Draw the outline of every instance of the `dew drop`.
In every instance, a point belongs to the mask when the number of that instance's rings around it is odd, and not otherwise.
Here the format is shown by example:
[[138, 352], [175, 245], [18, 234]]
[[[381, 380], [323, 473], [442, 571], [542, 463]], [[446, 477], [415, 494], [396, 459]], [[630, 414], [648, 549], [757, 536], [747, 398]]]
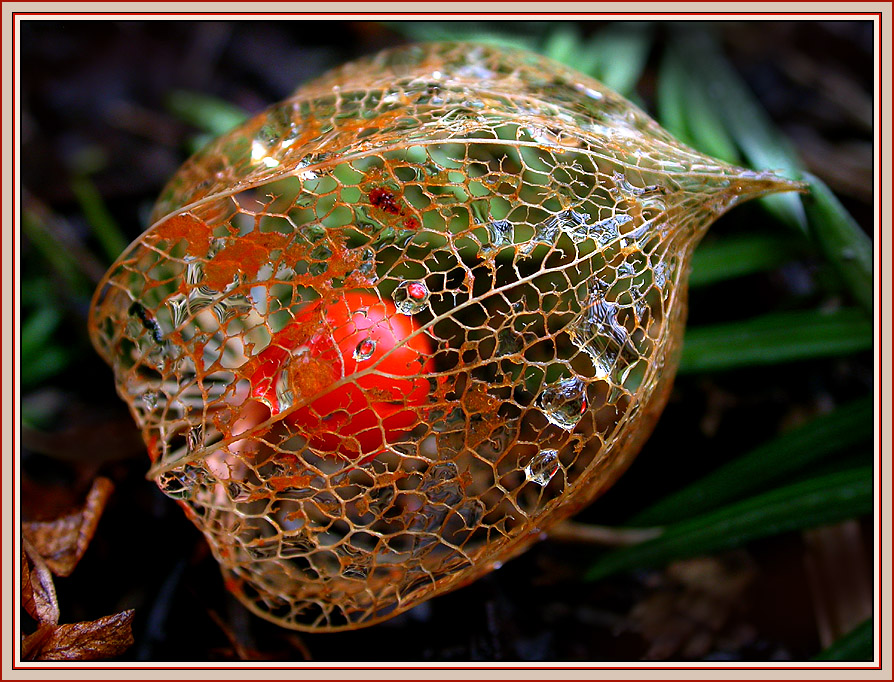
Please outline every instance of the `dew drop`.
[[[633, 277], [636, 273], [633, 263], [628, 261], [624, 261], [618, 266], [617, 271], [619, 278], [628, 277]], [[630, 288], [638, 291], [638, 287], [635, 283]]]
[[128, 310], [129, 314], [136, 316], [140, 321], [142, 326], [149, 334], [152, 339], [157, 343], [163, 343], [163, 334], [157, 321], [144, 306], [137, 301], [134, 301]]
[[165, 339], [160, 343], [154, 344], [149, 347], [147, 351], [147, 358], [155, 361], [155, 364], [159, 371], [164, 372], [165, 363], [172, 352], [170, 343]]
[[476, 63], [471, 60], [478, 58], [474, 52], [469, 63], [463, 65], [456, 70], [456, 75], [461, 78], [479, 81], [486, 81], [490, 80], [494, 77], [494, 73], [482, 63]]
[[250, 490], [246, 485], [237, 481], [231, 481], [227, 486], [227, 493], [234, 502], [244, 502], [249, 500], [250, 496]]
[[362, 580], [366, 580], [369, 574], [370, 567], [357, 563], [347, 565], [342, 571], [342, 576], [348, 579]]
[[613, 176], [614, 187], [609, 190], [612, 195], [619, 198], [638, 197], [643, 195], [659, 193], [664, 189], [659, 185], [650, 185], [643, 187], [639, 187], [634, 185], [630, 182], [625, 174], [616, 171]]
[[524, 469], [527, 480], [535, 483], [543, 487], [547, 485], [558, 471], [560, 465], [557, 451], [552, 449], [541, 450], [537, 455], [536, 454]]
[[204, 437], [204, 430], [202, 426], [194, 426], [187, 431], [186, 440], [187, 452], [191, 454], [198, 450], [203, 445]]
[[461, 408], [457, 407], [446, 413], [439, 411], [433, 411], [430, 415], [432, 431], [439, 433], [454, 432], [464, 428], [466, 417], [465, 413]]
[[191, 493], [191, 487], [187, 477], [183, 472], [174, 470], [165, 472], [156, 477], [156, 483], [162, 492], [173, 499], [181, 499], [188, 498]]
[[645, 326], [644, 322], [645, 322], [647, 313], [649, 312], [649, 307], [644, 300], [639, 300], [634, 303], [634, 311], [637, 319], [640, 325]]
[[499, 357], [513, 355], [519, 352], [523, 347], [524, 343], [522, 337], [512, 329], [504, 327], [497, 334], [497, 346], [496, 355]]
[[185, 321], [187, 316], [187, 309], [188, 303], [186, 297], [181, 294], [169, 300], [167, 304], [170, 310], [174, 330], [178, 329]]
[[512, 243], [513, 235], [513, 224], [507, 220], [495, 220], [488, 223], [487, 229], [490, 241], [490, 248], [496, 250], [508, 245]]
[[472, 530], [478, 527], [484, 515], [485, 511], [483, 504], [478, 500], [467, 500], [455, 510], [463, 520], [466, 528]]
[[370, 490], [367, 496], [369, 503], [369, 511], [378, 516], [382, 515], [386, 511], [391, 507], [395, 497], [395, 488], [390, 485], [386, 485]]
[[[303, 192], [298, 195], [294, 201], [295, 205], [301, 208], [307, 208], [311, 206], [316, 202], [317, 198], [313, 193]], [[302, 179], [312, 179], [314, 178], [299, 176]], [[312, 173], [309, 170], [308, 173]]]
[[376, 348], [376, 341], [369, 337], [367, 337], [359, 342], [356, 346], [353, 352], [353, 359], [358, 362], [364, 361], [370, 359], [374, 353]]
[[550, 423], [567, 430], [573, 430], [587, 410], [586, 385], [577, 376], [572, 378], [564, 379], [547, 386], [538, 398], [538, 405]]
[[424, 282], [420, 281], [405, 281], [396, 287], [393, 294], [393, 301], [398, 312], [407, 315], [411, 315], [419, 312], [425, 309], [429, 303], [430, 293]]
[[595, 100], [602, 100], [604, 96], [602, 93], [587, 86], [581, 83], [575, 83], [574, 85], [575, 89], [584, 94], [588, 97]]
[[586, 238], [589, 233], [590, 214], [569, 209], [561, 212], [557, 214], [550, 219], [555, 225], [559, 229], [568, 234], [574, 239], [579, 240]]
[[370, 284], [374, 284], [377, 278], [376, 267], [376, 258], [375, 251], [369, 247], [360, 252], [360, 262], [357, 269], [369, 282]]
[[157, 405], [158, 400], [159, 396], [159, 391], [149, 390], [141, 395], [141, 399], [146, 409], [150, 411], [154, 410]]
[[617, 303], [607, 300], [600, 289], [593, 288], [579, 315], [569, 323], [568, 332], [570, 339], [576, 347], [591, 357], [595, 370], [594, 377], [603, 378], [608, 376], [613, 365], [620, 354], [634, 357], [638, 355], [627, 330], [618, 319], [620, 307]]
[[219, 293], [203, 285], [190, 290], [186, 302], [186, 312], [191, 315], [196, 313], [208, 307], [213, 304]]
[[289, 375], [287, 369], [282, 369], [278, 377], [276, 383], [275, 391], [277, 399], [277, 411], [280, 412], [287, 410], [292, 406], [294, 399], [289, 380]]
[[203, 267], [201, 262], [192, 257], [188, 256], [184, 258], [187, 262], [186, 271], [184, 277], [186, 284], [191, 285], [198, 285], [203, 277]]
[[667, 282], [668, 272], [668, 267], [666, 261], [660, 261], [653, 269], [653, 276], [655, 284], [660, 288], [664, 288]]
[[429, 501], [446, 505], [454, 509], [463, 501], [463, 492], [457, 467], [454, 462], [445, 462], [430, 467], [424, 477], [420, 489], [426, 494]]
[[587, 236], [592, 236], [600, 246], [605, 246], [616, 240], [620, 237], [620, 226], [632, 220], [631, 216], [626, 214], [620, 214], [595, 223], [588, 227]]
[[521, 248], [521, 252], [525, 255], [530, 255], [538, 245], [542, 244], [549, 245], [555, 244], [559, 233], [559, 223], [555, 216], [535, 226], [535, 232], [533, 238]]
[[266, 539], [254, 540], [243, 545], [249, 557], [255, 560], [264, 560], [276, 558], [278, 556], [280, 548], [280, 543], [278, 538], [273, 538], [272, 540]]
[[224, 324], [226, 321], [235, 316], [247, 313], [252, 309], [252, 303], [245, 295], [232, 295], [217, 302], [212, 306], [212, 311], [220, 324]]

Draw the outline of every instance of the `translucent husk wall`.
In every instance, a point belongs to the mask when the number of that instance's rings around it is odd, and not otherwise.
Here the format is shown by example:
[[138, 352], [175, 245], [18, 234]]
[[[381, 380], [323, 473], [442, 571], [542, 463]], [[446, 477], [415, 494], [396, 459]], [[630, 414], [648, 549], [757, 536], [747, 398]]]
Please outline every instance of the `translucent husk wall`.
[[335, 630], [372, 624], [478, 577], [526, 548], [551, 526], [588, 503], [615, 481], [647, 438], [667, 399], [682, 340], [689, 255], [709, 224], [738, 201], [794, 187], [776, 176], [733, 168], [684, 147], [633, 105], [589, 78], [528, 53], [449, 43], [398, 49], [335, 70], [217, 141], [188, 161], [168, 185], [155, 207], [152, 226], [118, 259], [97, 292], [90, 325], [94, 344], [114, 369], [118, 388], [143, 433], [152, 461], [150, 475], [206, 535], [231, 590], [252, 610], [289, 628]]

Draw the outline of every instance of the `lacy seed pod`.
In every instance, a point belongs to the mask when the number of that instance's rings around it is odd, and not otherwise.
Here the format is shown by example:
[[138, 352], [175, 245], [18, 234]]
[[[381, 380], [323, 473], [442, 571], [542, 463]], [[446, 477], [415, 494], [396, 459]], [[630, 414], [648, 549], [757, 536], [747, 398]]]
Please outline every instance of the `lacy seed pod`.
[[468, 44], [436, 44], [396, 49], [340, 67], [222, 137], [191, 158], [168, 184], [155, 207], [151, 226], [116, 262], [97, 291], [90, 320], [93, 343], [110, 365], [151, 453], [150, 475], [204, 533], [233, 593], [254, 612], [289, 628], [324, 631], [368, 626], [479, 577], [526, 548], [551, 526], [587, 504], [615, 481], [647, 438], [667, 399], [681, 344], [690, 254], [710, 223], [739, 201], [798, 186], [769, 173], [731, 167], [683, 146], [636, 107], [592, 79], [530, 53]]

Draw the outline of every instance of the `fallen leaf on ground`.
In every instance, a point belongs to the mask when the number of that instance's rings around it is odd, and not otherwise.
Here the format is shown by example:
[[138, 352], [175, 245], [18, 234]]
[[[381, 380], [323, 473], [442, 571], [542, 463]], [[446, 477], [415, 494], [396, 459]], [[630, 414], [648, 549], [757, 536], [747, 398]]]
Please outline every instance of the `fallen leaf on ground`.
[[[127, 610], [120, 613], [92, 621], [56, 626], [41, 626], [38, 631], [23, 641], [23, 658], [30, 660], [55, 661], [84, 661], [110, 658], [123, 654], [134, 642], [131, 628], [135, 610]], [[47, 627], [53, 628], [48, 634]]]
[[86, 550], [93, 536], [104, 507], [113, 489], [113, 483], [108, 479], [100, 477], [94, 481], [83, 508], [49, 521], [35, 521], [23, 522], [22, 527], [24, 537], [29, 541], [44, 560], [47, 566], [56, 576], [69, 576]]
[[22, 550], [22, 605], [32, 617], [40, 623], [58, 624], [59, 610], [52, 576], [48, 568], [27, 540], [24, 538]]
[[131, 627], [135, 611], [129, 610], [92, 621], [59, 625], [59, 609], [52, 575], [68, 576], [82, 557], [94, 534], [105, 504], [113, 488], [112, 481], [98, 477], [93, 484], [82, 509], [47, 521], [22, 522], [22, 606], [39, 623], [36, 631], [22, 638], [22, 660], [79, 661], [103, 659], [118, 656], [128, 649], [134, 642]]
[[53, 634], [57, 626], [54, 624], [42, 623], [35, 632], [22, 638], [22, 660], [35, 660], [35, 652], [39, 651]]

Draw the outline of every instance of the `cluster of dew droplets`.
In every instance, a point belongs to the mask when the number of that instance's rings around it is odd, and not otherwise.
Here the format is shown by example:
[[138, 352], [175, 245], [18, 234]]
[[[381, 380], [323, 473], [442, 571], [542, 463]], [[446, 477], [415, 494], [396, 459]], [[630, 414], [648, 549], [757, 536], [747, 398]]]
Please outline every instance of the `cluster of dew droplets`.
[[602, 379], [610, 377], [618, 359], [634, 357], [638, 354], [627, 329], [619, 322], [618, 317], [621, 306], [607, 298], [604, 284], [598, 281], [595, 285], [588, 287], [581, 311], [568, 326], [568, 334], [573, 344], [589, 356], [593, 364], [596, 378]]
[[156, 477], [156, 482], [160, 490], [167, 496], [177, 500], [190, 498], [198, 487], [202, 486], [207, 478], [206, 472], [202, 467], [190, 464], [166, 471]]
[[[239, 318], [251, 312], [255, 305], [251, 298], [236, 290], [240, 283], [239, 275], [234, 275], [233, 280], [220, 291], [211, 288], [203, 284], [204, 270], [202, 262], [194, 257], [187, 255], [184, 259], [186, 266], [183, 278], [189, 293], [179, 293], [166, 300], [173, 332], [179, 330], [191, 316], [198, 315], [207, 310], [212, 314], [217, 326], [221, 330], [231, 320]], [[224, 356], [233, 356], [224, 361], [225, 366], [239, 365], [241, 353], [226, 343], [223, 348]], [[221, 244], [214, 245], [208, 255], [212, 255]]]

